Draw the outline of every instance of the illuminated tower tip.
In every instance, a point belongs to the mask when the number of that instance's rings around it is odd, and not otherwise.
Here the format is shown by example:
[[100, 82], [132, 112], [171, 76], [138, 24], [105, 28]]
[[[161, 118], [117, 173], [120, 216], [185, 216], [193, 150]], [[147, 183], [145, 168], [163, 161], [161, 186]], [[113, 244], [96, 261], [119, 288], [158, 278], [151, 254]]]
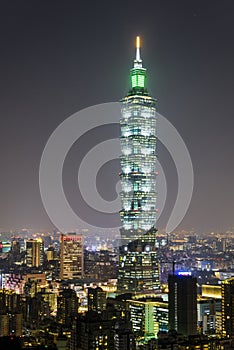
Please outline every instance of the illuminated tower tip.
[[140, 48], [140, 36], [137, 36], [136, 39], [136, 48]]
[[136, 39], [136, 59], [134, 61], [134, 67], [142, 67], [142, 61], [140, 57], [140, 44], [141, 44], [140, 40], [140, 36], [137, 36]]

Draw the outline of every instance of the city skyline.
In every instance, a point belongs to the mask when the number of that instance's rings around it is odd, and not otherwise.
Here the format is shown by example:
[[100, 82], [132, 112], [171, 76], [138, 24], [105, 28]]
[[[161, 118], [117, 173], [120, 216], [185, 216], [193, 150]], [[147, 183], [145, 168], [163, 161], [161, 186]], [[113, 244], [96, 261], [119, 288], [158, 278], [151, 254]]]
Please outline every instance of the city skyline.
[[234, 236], [233, 201], [234, 196], [233, 129], [234, 26], [234, 4], [230, 1], [204, 0], [156, 0], [112, 3], [105, 0], [99, 2], [24, 0], [20, 2], [4, 3], [0, 16], [0, 62], [2, 89], [0, 100], [1, 129], [0, 140], [0, 348], [43, 350], [131, 350], [196, 349], [229, 350], [234, 346]]
[[[232, 109], [233, 91], [232, 86], [234, 49], [232, 40], [234, 7], [231, 1], [204, 3], [200, 0], [188, 5], [185, 0], [175, 4], [150, 1], [145, 13], [140, 11], [133, 12], [129, 1], [124, 7], [124, 11], [116, 5], [113, 10], [105, 3], [92, 5], [96, 11], [88, 11], [88, 5], [71, 2], [69, 6], [63, 1], [54, 6], [37, 2], [32, 8], [26, 1], [22, 4], [5, 4], [1, 22], [2, 53], [1, 60], [2, 73], [1, 134], [1, 170], [0, 192], [2, 200], [0, 206], [0, 230], [14, 229], [26, 227], [53, 229], [51, 224], [42, 206], [38, 183], [38, 171], [41, 154], [48, 138], [55, 128], [72, 113], [95, 104], [119, 100], [123, 94], [122, 86], [129, 87], [125, 77], [129, 67], [127, 63], [132, 52], [134, 38], [138, 33], [143, 37], [144, 59], [151, 72], [148, 82], [150, 91], [158, 98], [158, 111], [169, 119], [180, 133], [187, 145], [193, 162], [195, 179], [194, 195], [188, 212], [178, 229], [192, 229], [196, 232], [223, 231], [233, 226], [233, 188], [232, 181], [234, 173], [233, 156], [233, 126]], [[67, 160], [64, 181], [66, 193], [73, 208], [79, 209], [79, 192], [76, 188], [76, 169], [81, 156], [77, 146]], [[163, 147], [159, 145], [160, 160], [164, 166], [169, 186], [165, 213], [159, 223], [159, 229], [163, 229], [174, 202], [176, 191], [175, 171], [173, 163]], [[108, 171], [110, 179], [120, 166], [115, 162]], [[82, 148], [83, 153], [88, 144], [97, 140], [92, 134]], [[101, 193], [108, 199], [108, 195], [100, 182]], [[100, 19], [106, 18], [108, 25], [108, 34], [105, 26]], [[113, 133], [110, 127], [109, 134]]]

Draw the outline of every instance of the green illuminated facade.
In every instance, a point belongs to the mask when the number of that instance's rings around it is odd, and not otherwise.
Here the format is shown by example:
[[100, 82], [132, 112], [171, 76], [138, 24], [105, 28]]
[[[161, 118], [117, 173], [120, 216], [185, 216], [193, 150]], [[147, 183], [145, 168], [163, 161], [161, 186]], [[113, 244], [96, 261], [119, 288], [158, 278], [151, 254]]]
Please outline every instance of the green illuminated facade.
[[130, 79], [131, 87], [128, 95], [121, 100], [121, 118], [120, 122], [121, 130], [121, 135], [120, 139], [121, 147], [121, 172], [120, 176], [122, 189], [121, 194], [121, 198], [122, 208], [120, 212], [122, 226], [121, 231], [121, 240], [118, 285], [118, 293], [132, 292], [136, 294], [154, 293], [159, 290], [159, 275], [157, 257], [157, 253], [155, 245], [156, 237], [156, 231], [155, 227], [156, 223], [156, 100], [149, 96], [146, 86], [146, 69], [142, 67], [142, 61], [140, 57], [140, 49], [138, 45], [136, 52], [136, 58], [134, 61], [134, 66], [130, 71]]
[[131, 69], [131, 82], [132, 88], [137, 89], [143, 89], [145, 88], [146, 80], [146, 69], [142, 68], [135, 68]]
[[142, 342], [142, 344], [153, 338], [157, 338], [157, 334], [161, 331], [166, 332], [168, 331], [168, 303], [163, 301], [152, 298], [146, 298], [148, 299], [129, 300], [129, 308], [131, 315], [131, 319], [132, 323], [133, 331], [137, 337], [138, 341]]

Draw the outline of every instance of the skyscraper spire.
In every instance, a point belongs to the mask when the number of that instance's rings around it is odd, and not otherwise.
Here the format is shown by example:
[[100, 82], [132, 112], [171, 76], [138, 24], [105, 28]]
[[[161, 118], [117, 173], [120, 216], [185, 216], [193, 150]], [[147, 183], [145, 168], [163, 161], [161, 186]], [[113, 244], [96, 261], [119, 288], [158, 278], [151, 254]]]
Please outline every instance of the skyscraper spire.
[[130, 93], [131, 95], [137, 92], [140, 94], [147, 94], [146, 85], [146, 69], [142, 67], [142, 61], [140, 55], [140, 38], [138, 35], [136, 38], [136, 55], [133, 68], [130, 70], [131, 82], [131, 88]]
[[136, 59], [134, 61], [134, 67], [137, 68], [142, 68], [142, 61], [140, 57], [140, 36], [137, 36], [136, 39]]

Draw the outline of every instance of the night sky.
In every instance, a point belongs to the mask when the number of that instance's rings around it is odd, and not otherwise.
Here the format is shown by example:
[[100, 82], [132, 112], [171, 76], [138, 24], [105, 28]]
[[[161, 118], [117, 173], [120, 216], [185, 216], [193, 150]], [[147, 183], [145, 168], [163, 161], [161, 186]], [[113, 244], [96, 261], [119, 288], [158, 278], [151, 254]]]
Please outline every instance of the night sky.
[[[193, 161], [195, 180], [193, 198], [187, 214], [178, 229], [192, 230], [196, 232], [225, 231], [234, 226], [234, 107], [234, 0], [200, 0], [104, 1], [44, 0], [1, 1], [0, 20], [0, 84], [1, 88], [0, 99], [1, 134], [0, 139], [1, 170], [0, 175], [0, 230], [24, 228], [49, 229], [53, 227], [42, 205], [38, 182], [38, 174], [41, 155], [48, 138], [53, 131], [64, 119], [83, 108], [97, 104], [120, 100], [128, 91], [128, 76], [134, 55], [134, 37], [141, 34], [143, 40], [142, 54], [144, 65], [148, 70], [148, 87], [151, 94], [158, 99], [158, 111], [172, 122], [186, 143]], [[158, 224], [159, 228], [164, 228], [176, 194], [176, 172], [164, 147], [159, 145], [158, 151], [160, 162], [164, 165], [168, 183], [168, 200], [164, 215]], [[64, 184], [69, 200], [75, 211], [79, 209], [73, 174], [79, 157], [74, 148], [66, 161], [67, 166], [64, 177]], [[86, 148], [88, 143], [94, 143], [95, 137], [91, 135], [80, 148]], [[118, 163], [113, 161], [113, 168], [108, 170], [112, 174], [118, 172]], [[113, 184], [109, 175], [108, 189], [107, 198]]]

